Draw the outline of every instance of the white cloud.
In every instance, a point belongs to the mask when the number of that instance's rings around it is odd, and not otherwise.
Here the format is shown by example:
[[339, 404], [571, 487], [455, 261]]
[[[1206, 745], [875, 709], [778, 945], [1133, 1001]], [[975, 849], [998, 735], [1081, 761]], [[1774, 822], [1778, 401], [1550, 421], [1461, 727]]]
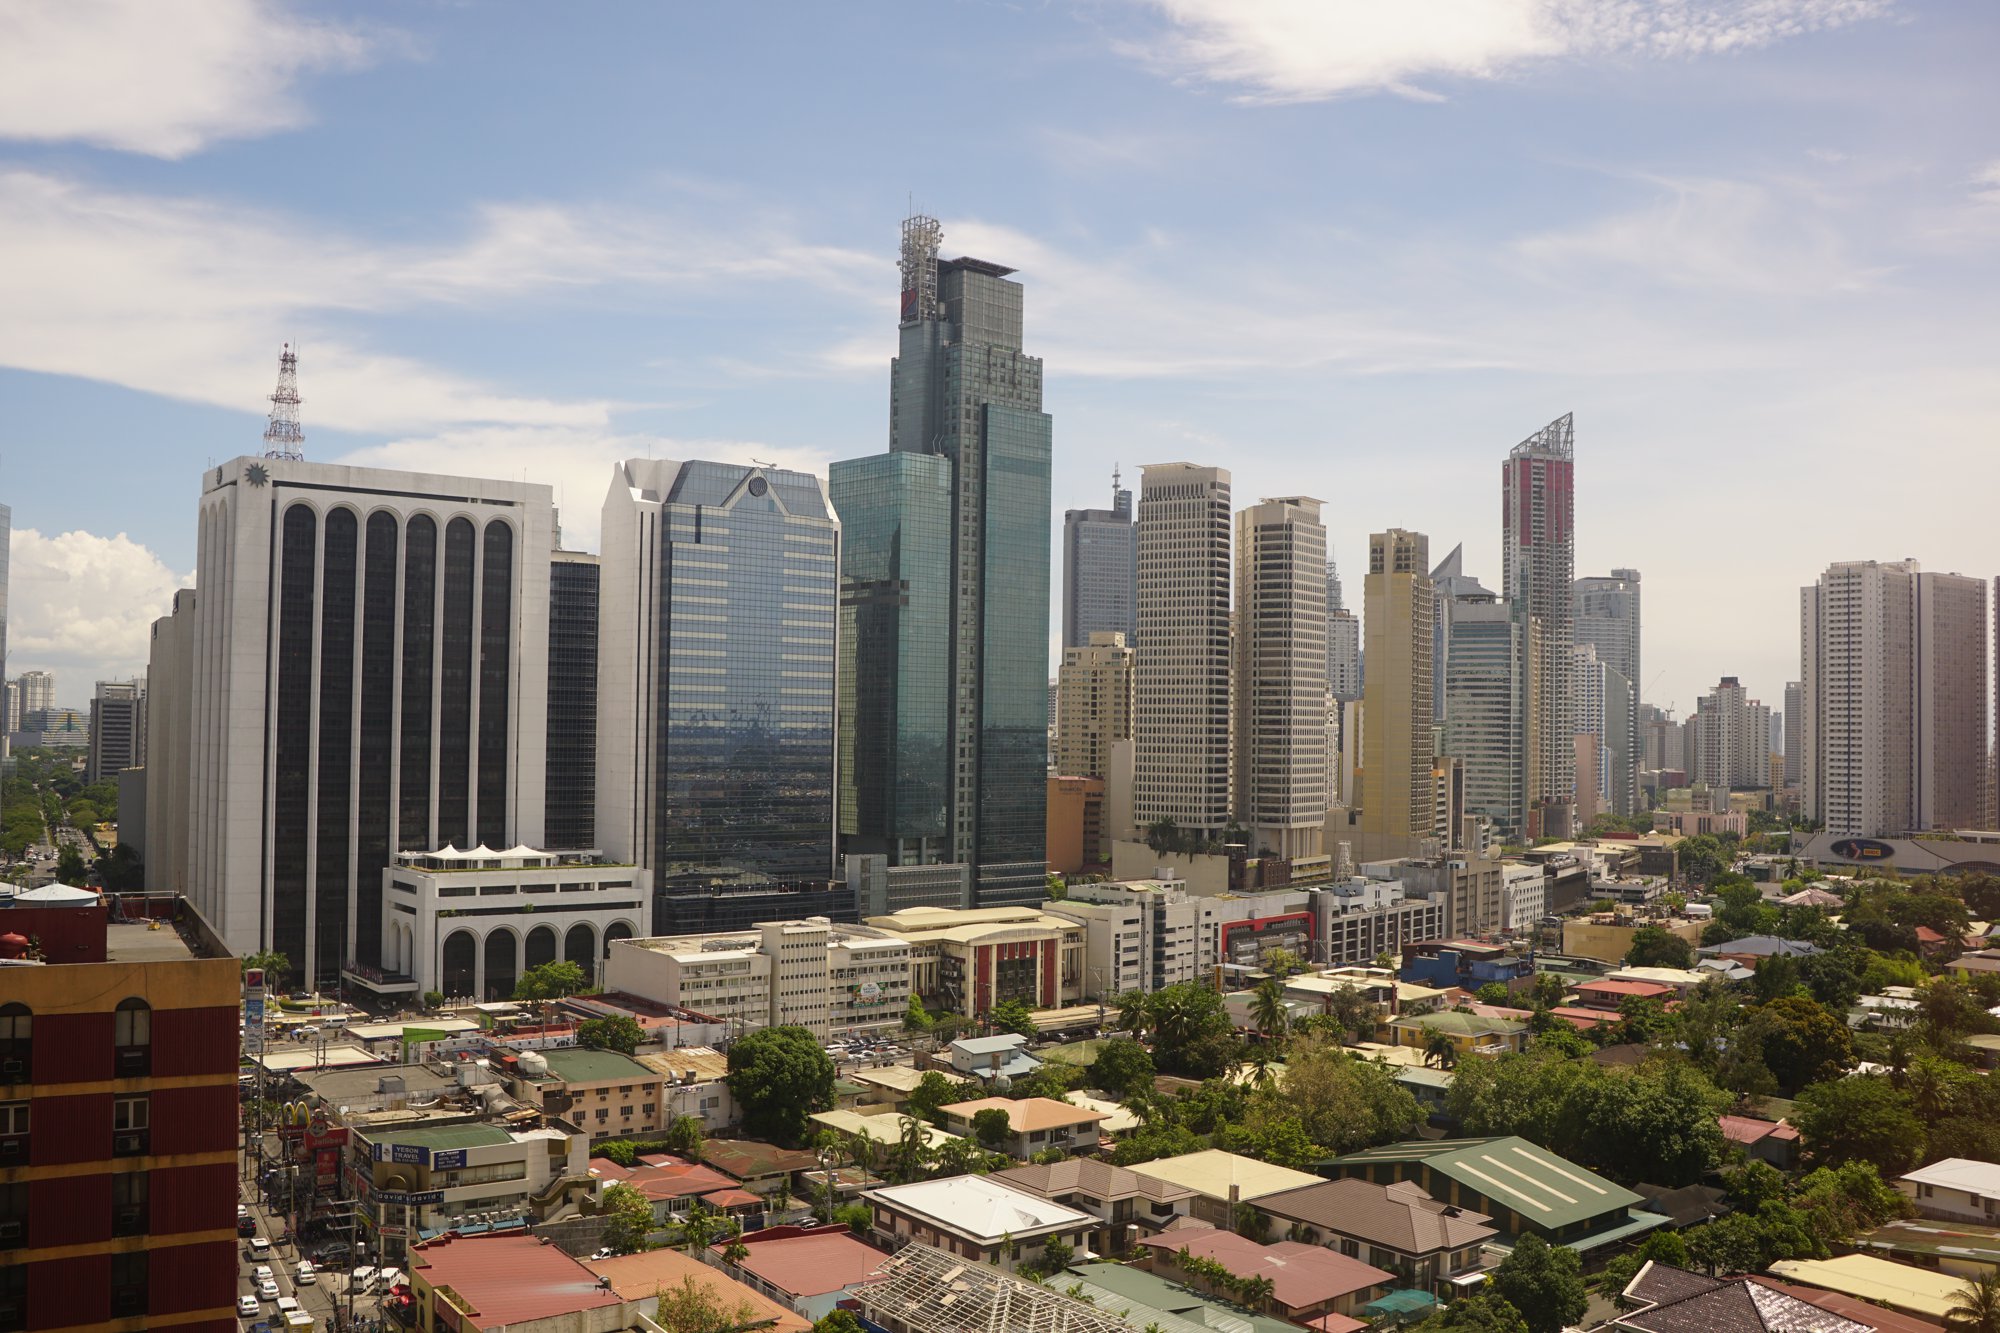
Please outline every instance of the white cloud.
[[71, 706], [88, 697], [91, 680], [125, 677], [146, 671], [152, 621], [168, 612], [173, 591], [193, 584], [193, 572], [177, 575], [158, 556], [122, 533], [107, 538], [79, 530], [47, 536], [31, 528], [14, 530], [10, 554], [7, 675], [32, 668], [56, 671], [60, 700]]
[[1170, 29], [1161, 39], [1129, 49], [1170, 74], [1237, 87], [1248, 101], [1296, 102], [1378, 91], [1429, 99], [1439, 95], [1418, 81], [1496, 78], [1551, 59], [1622, 57], [1689, 58], [1751, 49], [1887, 13], [1894, 0], [1482, 0], [1425, 0], [1421, 3], [1368, 0], [1146, 0], [1166, 18]]
[[316, 425], [363, 431], [410, 431], [474, 422], [567, 427], [604, 426], [613, 406], [602, 400], [556, 400], [508, 392], [416, 360], [365, 346], [346, 331], [351, 317], [446, 307], [504, 308], [588, 291], [601, 303], [665, 288], [691, 291], [782, 280], [845, 296], [870, 284], [887, 291], [884, 259], [798, 241], [784, 219], [726, 215], [692, 226], [673, 212], [510, 203], [479, 209], [469, 235], [458, 241], [381, 247], [295, 218], [204, 201], [98, 189], [56, 176], [18, 169], [0, 174], [0, 301], [0, 365], [106, 380], [149, 392], [236, 408], [254, 408], [274, 375], [276, 342], [293, 335], [300, 341], [308, 436]]
[[184, 157], [219, 139], [258, 137], [301, 124], [307, 117], [291, 90], [301, 76], [318, 70], [358, 68], [379, 51], [382, 40], [345, 25], [299, 19], [273, 0], [12, 0], [0, 13], [0, 137], [36, 141], [74, 141], [168, 158]]

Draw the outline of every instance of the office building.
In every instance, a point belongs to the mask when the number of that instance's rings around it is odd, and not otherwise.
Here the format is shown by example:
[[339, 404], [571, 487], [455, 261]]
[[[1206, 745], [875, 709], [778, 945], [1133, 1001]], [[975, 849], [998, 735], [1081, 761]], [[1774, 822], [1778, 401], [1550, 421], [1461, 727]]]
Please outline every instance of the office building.
[[1801, 593], [1802, 718], [1801, 727], [1801, 811], [1831, 834], [1877, 838], [1936, 829], [1967, 828], [1983, 822], [1987, 771], [1988, 677], [1987, 600], [1984, 580], [1952, 574], [1924, 574], [1914, 562], [1837, 562]]
[[145, 715], [147, 756], [144, 821], [148, 836], [143, 858], [147, 891], [186, 894], [188, 890], [191, 695], [194, 589], [181, 589], [173, 594], [170, 614], [155, 620], [151, 626], [147, 678], [150, 695]]
[[1228, 899], [1192, 894], [1183, 881], [1157, 879], [1074, 884], [1064, 900], [1045, 904], [1048, 914], [1082, 922], [1086, 928], [1085, 993], [1109, 999], [1131, 990], [1152, 992], [1180, 982], [1209, 979], [1219, 958], [1221, 924], [1235, 915]]
[[1431, 570], [1430, 576], [1433, 587], [1433, 723], [1442, 724], [1448, 719], [1449, 647], [1453, 616], [1461, 600], [1477, 603], [1492, 599], [1494, 595], [1475, 578], [1463, 571], [1463, 544], [1457, 546]]
[[146, 730], [147, 686], [144, 678], [124, 682], [98, 681], [92, 698], [86, 782], [95, 783], [114, 779], [120, 770], [144, 765], [146, 761]]
[[1399, 956], [1405, 944], [1447, 937], [1451, 927], [1451, 902], [1448, 893], [1416, 894], [1403, 881], [1371, 873], [1390, 869], [1376, 862], [1367, 876], [1350, 876], [1312, 891], [1317, 936], [1311, 961], [1328, 967], [1369, 963], [1386, 952]]
[[891, 864], [886, 854], [846, 853], [842, 858], [842, 868], [855, 919], [889, 914], [913, 907], [935, 907], [957, 911], [972, 907], [971, 868], [961, 863]]
[[19, 748], [45, 748], [87, 751], [90, 734], [89, 715], [75, 709], [51, 707], [42, 710], [25, 713], [17, 742]]
[[1072, 647], [1088, 646], [1098, 633], [1123, 633], [1127, 644], [1137, 643], [1137, 553], [1131, 491], [1121, 487], [1119, 474], [1114, 470], [1111, 509], [1074, 509], [1065, 511], [1063, 553], [1063, 646]]
[[1087, 645], [1064, 648], [1059, 678], [1054, 771], [1063, 776], [1108, 778], [1113, 769], [1113, 746], [1133, 737], [1133, 684], [1135, 653], [1119, 632], [1096, 631]]
[[1730, 791], [1769, 786], [1769, 755], [1770, 709], [1750, 696], [1736, 677], [1725, 677], [1699, 701], [1696, 717], [1698, 744], [1693, 780], [1707, 785], [1712, 790]]
[[1140, 654], [1134, 670], [1135, 820], [1140, 830], [1170, 818], [1182, 831], [1215, 834], [1228, 826], [1231, 816], [1231, 715], [1230, 476], [1222, 469], [1173, 462], [1143, 468], [1138, 518]]
[[[913, 646], [926, 660], [946, 663], [944, 711], [925, 713], [925, 754], [934, 735], [949, 771], [942, 803], [891, 811], [898, 820], [941, 808], [944, 827], [926, 861], [969, 864], [981, 904], [1038, 901], [1043, 890], [1048, 747], [1046, 651], [1049, 597], [1051, 419], [1042, 410], [1042, 363], [1023, 351], [1023, 289], [1002, 265], [971, 258], [939, 260], [942, 229], [931, 217], [913, 216], [903, 222], [898, 353], [892, 363], [890, 453], [934, 461], [903, 471], [882, 464], [880, 507], [905, 497], [922, 511], [902, 523], [894, 512], [875, 515], [876, 542], [929, 523], [938, 493], [925, 482], [945, 479], [947, 558], [940, 567], [947, 577], [943, 637]], [[919, 581], [906, 552], [896, 575], [851, 570], [850, 588], [888, 577]], [[887, 842], [849, 848], [910, 859]], [[870, 646], [856, 642], [854, 659], [868, 661]], [[918, 628], [913, 617], [896, 617], [905, 630]]]
[[1539, 765], [1530, 794], [1530, 836], [1569, 836], [1569, 804], [1574, 792], [1573, 699], [1571, 648], [1574, 638], [1573, 420], [1567, 413], [1512, 449], [1503, 466], [1503, 597], [1538, 625], [1548, 668], [1531, 681], [1531, 707], [1537, 720]]
[[1365, 725], [1363, 738], [1359, 828], [1360, 855], [1367, 860], [1419, 854], [1425, 840], [1436, 836], [1433, 773], [1433, 663], [1434, 615], [1426, 536], [1393, 528], [1371, 536], [1369, 570], [1365, 582], [1365, 631], [1370, 668], [1364, 690]]
[[55, 708], [55, 674], [49, 671], [23, 671], [18, 678], [20, 693], [20, 709], [23, 717]]
[[978, 1017], [1002, 1001], [1017, 1000], [1032, 1008], [1056, 1008], [1080, 998], [1085, 982], [1085, 929], [1083, 924], [1042, 911], [1044, 904], [952, 910], [920, 907], [865, 919], [863, 934], [903, 940], [910, 948], [910, 987], [929, 1007]]
[[1442, 749], [1460, 761], [1464, 776], [1466, 810], [1490, 821], [1503, 841], [1522, 842], [1527, 827], [1530, 769], [1539, 761], [1534, 717], [1529, 710], [1528, 683], [1538, 642], [1526, 617], [1490, 592], [1460, 590], [1452, 613], [1446, 661], [1447, 697]]
[[598, 723], [599, 557], [582, 553], [556, 550], [550, 564], [548, 699], [545, 771], [544, 845], [555, 851], [578, 851], [596, 848], [596, 739]]
[[682, 914], [682, 896], [699, 897], [705, 886], [798, 886], [825, 889], [833, 874], [836, 626], [839, 608], [838, 527], [814, 476], [752, 465], [636, 459], [617, 465], [603, 509], [600, 595], [597, 841], [612, 859], [639, 864], [654, 873], [656, 929], [669, 933], [698, 927]]
[[1631, 708], [1631, 687], [1623, 675], [1599, 658], [1594, 644], [1580, 643], [1572, 646], [1573, 716], [1576, 774], [1573, 802], [1579, 828], [1586, 826], [1601, 813], [1616, 813], [1615, 795], [1633, 778], [1632, 753], [1628, 748], [1634, 732], [1634, 714]]
[[21, 715], [20, 697], [21, 693], [19, 682], [9, 678], [5, 683], [5, 731], [9, 737], [20, 729]]
[[1638, 809], [1638, 776], [1642, 746], [1637, 706], [1642, 685], [1642, 604], [1640, 571], [1615, 568], [1609, 576], [1592, 576], [1575, 579], [1573, 589], [1575, 608], [1575, 644], [1593, 647], [1598, 661], [1622, 677], [1628, 686], [1634, 703], [1621, 743], [1617, 734], [1607, 733], [1604, 748], [1610, 752], [1608, 792], [1611, 813], [1626, 816]]
[[[114, 922], [100, 894], [54, 885], [0, 899], [0, 954], [7, 979], [0, 1009], [0, 1321], [14, 1329], [233, 1328], [239, 1269], [231, 1218], [238, 1191], [237, 1013], [243, 990], [239, 963], [184, 900], [127, 898]], [[34, 940], [40, 965], [23, 957]]]
[[1101, 778], [1051, 774], [1047, 781], [1047, 861], [1050, 872], [1068, 876], [1079, 874], [1087, 867], [1109, 867], [1113, 858], [1113, 841], [1106, 817], [1106, 781]]
[[1330, 798], [1326, 724], [1326, 532], [1320, 518], [1321, 501], [1302, 497], [1266, 499], [1237, 515], [1237, 585], [1241, 591], [1235, 630], [1235, 790], [1237, 821], [1250, 832], [1253, 853], [1294, 859], [1317, 856]]
[[1338, 701], [1359, 700], [1362, 690], [1360, 621], [1346, 605], [1336, 562], [1329, 559], [1327, 568], [1328, 638], [1328, 687], [1333, 698]]
[[548, 486], [304, 462], [292, 450], [231, 460], [205, 473], [200, 505], [186, 754], [153, 755], [154, 762], [188, 772], [188, 884], [196, 905], [234, 949], [282, 951], [301, 983], [332, 983], [346, 960], [379, 968], [382, 871], [399, 852], [538, 842], [543, 833], [552, 493]]

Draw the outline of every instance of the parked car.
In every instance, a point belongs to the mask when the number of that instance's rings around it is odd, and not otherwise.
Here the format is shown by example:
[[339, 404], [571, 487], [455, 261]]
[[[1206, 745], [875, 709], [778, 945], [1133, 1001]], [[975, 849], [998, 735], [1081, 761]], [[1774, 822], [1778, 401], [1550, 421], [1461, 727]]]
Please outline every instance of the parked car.
[[275, 1301], [280, 1297], [280, 1291], [274, 1279], [266, 1279], [258, 1285], [258, 1294], [263, 1300]]
[[261, 1307], [257, 1297], [252, 1294], [246, 1294], [239, 1297], [237, 1301], [237, 1310], [240, 1318], [255, 1319], [261, 1312]]
[[301, 1261], [295, 1271], [294, 1278], [296, 1285], [315, 1285], [317, 1281], [317, 1275], [310, 1261]]

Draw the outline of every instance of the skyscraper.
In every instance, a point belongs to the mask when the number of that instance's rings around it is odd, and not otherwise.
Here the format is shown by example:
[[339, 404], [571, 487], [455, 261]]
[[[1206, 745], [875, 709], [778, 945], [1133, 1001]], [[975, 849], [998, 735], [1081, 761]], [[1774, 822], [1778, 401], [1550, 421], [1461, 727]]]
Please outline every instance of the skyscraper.
[[598, 722], [598, 671], [600, 559], [595, 555], [559, 550], [553, 553], [550, 568], [549, 666], [543, 850], [570, 851], [596, 848], [596, 738]]
[[1566, 836], [1570, 830], [1567, 804], [1574, 791], [1573, 708], [1570, 647], [1574, 641], [1573, 476], [1573, 419], [1567, 413], [1513, 448], [1503, 466], [1503, 596], [1540, 625], [1539, 633], [1546, 650], [1547, 673], [1535, 683], [1531, 704], [1540, 730], [1541, 763], [1537, 787], [1530, 792], [1530, 836]]
[[1699, 703], [1695, 717], [1698, 738], [1697, 763], [1691, 778], [1714, 789], [1738, 790], [1768, 787], [1770, 708], [1749, 697], [1737, 677], [1724, 677]]
[[815, 476], [752, 465], [632, 459], [617, 465], [604, 503], [599, 607], [597, 836], [607, 853], [653, 872], [656, 929], [670, 934], [688, 925], [673, 898], [679, 890], [793, 884], [822, 889], [833, 876], [836, 632], [839, 606], [838, 527]]
[[1254, 852], [1294, 859], [1318, 854], [1330, 798], [1327, 745], [1326, 536], [1317, 499], [1289, 497], [1266, 500], [1237, 514], [1237, 584], [1240, 594], [1235, 635], [1235, 796], [1238, 822], [1251, 832]]
[[52, 671], [39, 670], [22, 672], [18, 678], [20, 689], [20, 706], [23, 717], [55, 707], [55, 677]]
[[1783, 727], [1784, 781], [1787, 788], [1795, 788], [1799, 785], [1803, 756], [1802, 728], [1804, 707], [1802, 682], [1792, 681], [1785, 684], [1783, 698]]
[[147, 679], [150, 698], [146, 714], [147, 745], [145, 885], [148, 891], [187, 894], [189, 885], [190, 800], [192, 754], [189, 741], [192, 713], [193, 650], [195, 590], [182, 588], [173, 595], [170, 614], [155, 620], [151, 627]]
[[346, 961], [378, 965], [382, 871], [396, 851], [538, 842], [543, 833], [549, 557], [553, 526], [552, 490], [542, 485], [309, 463], [279, 454], [232, 459], [205, 474], [199, 516], [188, 755], [157, 757], [188, 771], [189, 891], [199, 909], [238, 953], [270, 948], [285, 954], [302, 983], [333, 983]]
[[1137, 643], [1137, 567], [1131, 491], [1119, 485], [1119, 474], [1114, 471], [1112, 509], [1068, 509], [1064, 523], [1063, 612], [1063, 647], [1087, 646], [1096, 632], [1122, 633], [1128, 646]]
[[1988, 651], [1985, 581], [1953, 574], [1925, 574], [1912, 562], [1837, 562], [1801, 593], [1802, 723], [1800, 727], [1802, 811], [1836, 835], [1876, 837], [1977, 823], [1985, 812]]
[[1358, 618], [1345, 605], [1336, 563], [1329, 559], [1327, 568], [1328, 600], [1327, 640], [1328, 644], [1328, 688], [1335, 701], [1359, 700], [1361, 694], [1360, 625]]
[[1168, 818], [1185, 831], [1217, 834], [1231, 820], [1231, 734], [1230, 477], [1226, 470], [1172, 462], [1143, 468], [1138, 518], [1140, 648], [1134, 670], [1135, 820], [1141, 830]]
[[1443, 737], [1444, 751], [1461, 761], [1467, 812], [1486, 817], [1504, 841], [1520, 842], [1526, 829], [1530, 765], [1537, 757], [1527, 695], [1533, 645], [1525, 617], [1503, 600], [1466, 578], [1456, 593], [1446, 651], [1447, 698]]
[[[6, 681], [8, 612], [11, 551], [11, 507], [0, 504], [0, 681]], [[0, 733], [0, 757], [8, 752], [11, 733], [19, 725], [13, 720], [11, 706], [5, 731]]]
[[1042, 409], [1042, 363], [1023, 351], [1023, 289], [1002, 265], [971, 258], [939, 260], [942, 229], [934, 219], [914, 215], [902, 224], [899, 348], [891, 367], [890, 452], [941, 457], [951, 466], [950, 541], [945, 736], [951, 775], [946, 795], [944, 861], [971, 865], [981, 906], [1038, 902], [1045, 890], [1049, 572], [1052, 424]]
[[1365, 686], [1360, 805], [1361, 859], [1368, 860], [1420, 854], [1423, 842], [1436, 835], [1436, 793], [1433, 778], [1433, 656], [1435, 625], [1427, 539], [1423, 534], [1394, 529], [1371, 536], [1369, 569], [1365, 582], [1365, 628], [1369, 669]]
[[119, 770], [145, 764], [146, 758], [145, 712], [147, 682], [141, 678], [129, 681], [100, 681], [96, 683], [91, 706], [91, 728], [86, 770], [86, 782], [115, 781]]
[[1056, 732], [1055, 773], [1066, 776], [1107, 778], [1112, 771], [1112, 746], [1132, 738], [1134, 652], [1116, 632], [1097, 631], [1088, 646], [1065, 648], [1060, 668], [1059, 711]]
[[[1614, 736], [1606, 739], [1612, 753], [1611, 778], [1608, 791], [1613, 814], [1629, 815], [1637, 811], [1641, 744], [1636, 704], [1642, 687], [1642, 617], [1641, 580], [1639, 570], [1615, 568], [1609, 576], [1590, 576], [1574, 580], [1575, 644], [1594, 647], [1598, 661], [1625, 678], [1635, 702], [1628, 731], [1621, 748]], [[1621, 752], [1627, 759], [1620, 767]]]

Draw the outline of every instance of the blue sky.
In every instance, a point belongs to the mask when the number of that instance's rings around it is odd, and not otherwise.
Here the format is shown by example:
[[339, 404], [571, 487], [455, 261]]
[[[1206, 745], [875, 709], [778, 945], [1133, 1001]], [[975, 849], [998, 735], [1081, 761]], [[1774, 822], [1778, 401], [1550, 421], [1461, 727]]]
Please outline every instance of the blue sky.
[[571, 544], [591, 549], [612, 461], [632, 455], [771, 459], [812, 468], [886, 447], [887, 361], [894, 347], [896, 226], [910, 199], [945, 222], [946, 247], [1019, 267], [1056, 428], [1056, 507], [1103, 503], [1113, 465], [1185, 460], [1231, 467], [1238, 497], [1319, 495], [1355, 603], [1369, 531], [1412, 526], [1497, 585], [1499, 460], [1513, 443], [1567, 410], [1577, 415], [1579, 574], [1635, 565], [1647, 581], [1647, 698], [1681, 707], [1726, 673], [1775, 706], [1796, 668], [1796, 588], [1832, 559], [1917, 557], [1928, 567], [1991, 576], [2000, 387], [1995, 248], [2000, 239], [2000, 94], [1989, 70], [2000, 22], [1990, 5], [1883, 0], [1091, 0], [1076, 3], [294, 4], [265, 0], [0, 0], [0, 491], [16, 522], [9, 670], [53, 668], [70, 703], [98, 676], [143, 669], [147, 626], [192, 567], [197, 480], [207, 462], [257, 450], [280, 342], [299, 340], [308, 457], [542, 479], [556, 486]]

